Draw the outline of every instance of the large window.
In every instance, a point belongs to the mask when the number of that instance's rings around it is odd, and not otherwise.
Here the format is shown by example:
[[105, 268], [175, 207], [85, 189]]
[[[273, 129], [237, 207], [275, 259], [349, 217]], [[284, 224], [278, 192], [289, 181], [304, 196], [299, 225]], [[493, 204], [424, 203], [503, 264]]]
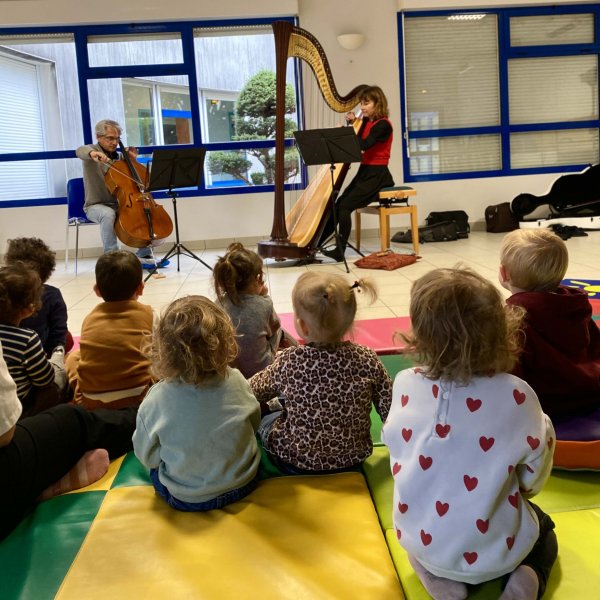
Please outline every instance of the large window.
[[575, 170], [600, 161], [599, 144], [598, 59], [600, 55], [600, 9], [595, 5], [526, 9], [420, 12], [401, 14], [398, 19], [403, 35], [402, 77], [405, 180], [411, 181]]
[[[252, 101], [240, 106], [239, 98], [252, 98], [253, 86], [269, 84], [275, 69], [274, 43], [269, 21], [265, 19], [242, 22], [148, 24], [0, 30], [0, 206], [64, 202], [67, 179], [81, 175], [81, 164], [73, 152], [78, 146], [95, 142], [94, 124], [104, 118], [116, 119], [123, 127], [123, 144], [139, 147], [141, 162], [147, 163], [156, 148], [202, 147], [207, 150], [203, 175], [197, 187], [189, 190], [189, 194], [211, 194], [256, 191], [272, 184], [274, 143], [273, 116], [267, 113], [256, 113]], [[289, 165], [286, 157], [287, 183], [297, 183], [300, 171], [298, 161]], [[288, 82], [294, 97], [298, 95], [294, 60], [288, 63]], [[287, 119], [297, 128], [295, 107]]]

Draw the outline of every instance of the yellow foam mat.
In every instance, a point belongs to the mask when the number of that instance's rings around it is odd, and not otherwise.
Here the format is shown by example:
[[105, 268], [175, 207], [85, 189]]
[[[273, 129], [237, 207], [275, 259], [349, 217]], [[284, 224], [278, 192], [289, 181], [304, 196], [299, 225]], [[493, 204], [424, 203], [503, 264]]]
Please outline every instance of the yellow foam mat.
[[60, 600], [110, 600], [141, 598], [148, 600], [155, 598], [210, 600], [258, 598], [262, 600], [353, 600], [399, 600], [404, 598], [364, 480], [358, 472], [326, 476], [284, 477], [262, 481], [256, 490], [245, 499], [223, 509], [202, 513], [182, 513], [168, 507], [149, 486], [126, 487], [109, 490], [94, 522], [56, 597]]

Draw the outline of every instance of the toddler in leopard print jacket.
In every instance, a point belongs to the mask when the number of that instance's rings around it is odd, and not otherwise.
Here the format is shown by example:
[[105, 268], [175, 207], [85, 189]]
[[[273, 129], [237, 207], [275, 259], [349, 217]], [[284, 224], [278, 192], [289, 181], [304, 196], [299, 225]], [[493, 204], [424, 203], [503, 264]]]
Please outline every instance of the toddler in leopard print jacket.
[[357, 308], [355, 292], [367, 291], [373, 300], [376, 296], [375, 289], [369, 282], [362, 280], [350, 286], [344, 276], [327, 273], [307, 272], [298, 279], [292, 293], [296, 330], [307, 344], [286, 349], [277, 354], [272, 364], [250, 379], [250, 384], [258, 400], [265, 402], [276, 396], [281, 399], [284, 409], [264, 416], [258, 432], [267, 453], [273, 462], [284, 472], [292, 474], [311, 473], [326, 473], [350, 469], [359, 465], [373, 452], [370, 434], [370, 412], [373, 404], [383, 421], [387, 416], [391, 401], [391, 381], [383, 365], [373, 350], [350, 341], [341, 341], [352, 326]]
[[501, 600], [534, 600], [542, 596], [558, 549], [552, 520], [527, 499], [539, 493], [551, 471], [555, 432], [534, 391], [522, 380], [509, 373], [516, 359], [522, 308], [506, 311], [500, 294], [493, 284], [469, 269], [434, 269], [413, 284], [410, 307], [412, 334], [404, 338], [421, 366], [401, 371], [394, 380], [393, 402], [381, 437], [389, 448], [394, 487], [393, 517], [397, 536], [421, 582], [435, 600], [467, 598], [469, 585], [505, 576]]

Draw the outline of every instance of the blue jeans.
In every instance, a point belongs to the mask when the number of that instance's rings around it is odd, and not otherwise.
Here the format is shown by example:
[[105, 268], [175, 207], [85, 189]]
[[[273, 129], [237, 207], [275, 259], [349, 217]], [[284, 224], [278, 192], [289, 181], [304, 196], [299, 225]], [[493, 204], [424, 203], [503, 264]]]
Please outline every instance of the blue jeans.
[[[94, 204], [86, 208], [85, 212], [88, 219], [100, 225], [100, 232], [104, 253], [119, 249], [118, 240], [115, 231], [114, 226], [117, 215], [117, 211], [118, 205]], [[145, 248], [136, 249], [136, 255], [141, 258], [152, 258], [151, 250], [146, 246]]]
[[84, 209], [88, 219], [100, 225], [100, 232], [104, 253], [118, 249], [118, 243], [116, 234], [114, 228], [117, 212], [117, 205], [93, 204]]
[[188, 512], [202, 512], [216, 509], [220, 509], [230, 504], [242, 499], [255, 489], [258, 481], [256, 477], [244, 486], [230, 491], [208, 501], [196, 503], [183, 501], [172, 496], [168, 489], [160, 482], [157, 469], [150, 469], [150, 478], [157, 493], [172, 507], [178, 510]]

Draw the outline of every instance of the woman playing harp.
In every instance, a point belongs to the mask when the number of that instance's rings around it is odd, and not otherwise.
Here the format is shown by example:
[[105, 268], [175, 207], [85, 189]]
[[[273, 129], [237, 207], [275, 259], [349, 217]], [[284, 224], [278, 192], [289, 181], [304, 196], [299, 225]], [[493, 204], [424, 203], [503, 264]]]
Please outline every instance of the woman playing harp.
[[[274, 31], [276, 55], [276, 103], [275, 176], [274, 217], [270, 240], [259, 242], [258, 251], [261, 256], [280, 259], [312, 257], [316, 253], [331, 205], [332, 194], [341, 187], [349, 165], [336, 165], [332, 184], [328, 166], [322, 169], [322, 174], [317, 174], [286, 216], [284, 204], [285, 101], [286, 65], [288, 57], [297, 57], [306, 62], [316, 77], [320, 92], [328, 106], [337, 113], [346, 113], [358, 105], [360, 92], [369, 86], [363, 85], [354, 88], [347, 96], [342, 96], [337, 92], [326, 57], [320, 44], [312, 34], [287, 22], [275, 22], [272, 26]], [[356, 126], [361, 124], [359, 119]]]

